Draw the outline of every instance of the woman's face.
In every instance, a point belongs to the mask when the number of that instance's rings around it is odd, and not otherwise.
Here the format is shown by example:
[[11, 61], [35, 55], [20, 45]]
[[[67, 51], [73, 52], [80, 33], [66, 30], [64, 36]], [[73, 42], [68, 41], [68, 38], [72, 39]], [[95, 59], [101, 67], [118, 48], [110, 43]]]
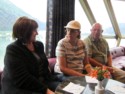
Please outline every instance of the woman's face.
[[71, 29], [67, 28], [66, 31], [66, 36], [69, 40], [73, 41], [72, 40], [78, 39], [77, 38], [80, 33], [79, 29]]
[[32, 36], [31, 34], [30, 42], [32, 42], [36, 41], [36, 35], [38, 35], [37, 29], [36, 29], [32, 31]]

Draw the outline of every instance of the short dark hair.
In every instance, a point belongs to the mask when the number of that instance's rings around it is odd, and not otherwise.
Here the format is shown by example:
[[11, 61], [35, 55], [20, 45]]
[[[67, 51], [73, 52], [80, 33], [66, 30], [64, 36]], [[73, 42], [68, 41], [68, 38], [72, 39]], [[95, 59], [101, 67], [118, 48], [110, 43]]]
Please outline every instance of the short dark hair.
[[34, 30], [38, 28], [38, 25], [36, 21], [27, 17], [23, 16], [24, 17], [21, 17], [18, 19], [17, 20], [13, 26], [13, 30], [12, 37], [15, 39], [22, 39], [24, 43], [25, 41], [25, 43], [29, 42], [31, 36], [33, 31]]

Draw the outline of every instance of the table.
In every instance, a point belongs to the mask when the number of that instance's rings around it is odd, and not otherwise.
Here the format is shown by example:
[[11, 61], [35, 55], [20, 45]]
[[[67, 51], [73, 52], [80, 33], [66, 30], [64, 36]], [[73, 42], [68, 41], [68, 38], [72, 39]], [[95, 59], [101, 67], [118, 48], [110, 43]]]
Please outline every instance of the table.
[[[64, 81], [60, 84], [58, 86], [55, 91], [55, 94], [73, 94], [68, 92], [67, 92], [62, 89], [69, 84], [71, 82], [75, 83], [73, 84], [78, 84], [85, 87], [85, 88], [81, 94], [94, 94], [94, 87], [98, 84], [94, 83], [87, 83], [85, 77], [82, 77], [74, 76]], [[112, 87], [116, 86], [121, 87], [123, 88], [121, 89], [125, 89], [125, 84], [122, 83], [111, 79], [104, 79], [103, 81], [103, 85], [105, 89], [105, 94], [125, 94], [125, 93], [123, 93], [120, 91], [119, 91], [116, 89], [115, 93], [114, 93], [110, 91]]]

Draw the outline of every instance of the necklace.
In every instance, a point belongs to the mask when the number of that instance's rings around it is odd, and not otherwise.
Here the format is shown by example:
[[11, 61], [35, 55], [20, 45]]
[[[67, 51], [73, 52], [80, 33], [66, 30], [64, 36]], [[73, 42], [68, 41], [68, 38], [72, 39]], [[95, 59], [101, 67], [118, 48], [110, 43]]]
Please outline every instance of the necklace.
[[77, 45], [76, 47], [75, 45], [73, 48], [73, 51], [77, 51], [78, 49]]
[[73, 51], [77, 51], [78, 49], [78, 48], [77, 44], [78, 40], [74, 40], [76, 41], [71, 43], [72, 42], [70, 42], [73, 48]]

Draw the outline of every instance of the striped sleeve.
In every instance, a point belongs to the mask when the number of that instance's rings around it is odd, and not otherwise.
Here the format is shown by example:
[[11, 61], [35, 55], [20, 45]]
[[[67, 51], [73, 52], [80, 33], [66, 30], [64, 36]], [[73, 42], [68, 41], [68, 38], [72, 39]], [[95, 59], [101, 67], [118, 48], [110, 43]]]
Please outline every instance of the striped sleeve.
[[87, 47], [84, 42], [85, 41], [81, 41], [83, 42], [83, 49], [85, 54], [88, 55]]
[[60, 40], [57, 45], [56, 50], [56, 56], [65, 56], [66, 52], [66, 49], [63, 42], [65, 41]]

